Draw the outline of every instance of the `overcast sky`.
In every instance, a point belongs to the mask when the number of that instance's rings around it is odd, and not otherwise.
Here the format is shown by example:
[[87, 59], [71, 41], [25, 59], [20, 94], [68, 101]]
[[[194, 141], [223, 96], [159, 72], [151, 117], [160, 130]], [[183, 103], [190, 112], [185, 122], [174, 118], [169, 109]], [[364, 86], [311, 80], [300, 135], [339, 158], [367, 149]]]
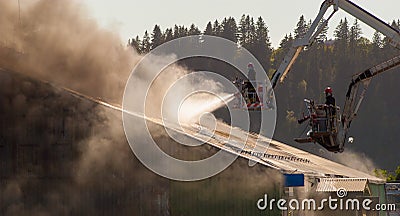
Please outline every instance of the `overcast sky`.
[[[228, 16], [232, 16], [238, 21], [243, 13], [255, 17], [263, 17], [269, 29], [272, 45], [276, 47], [285, 34], [292, 32], [300, 16], [304, 15], [307, 20], [314, 19], [319, 10], [322, 0], [247, 0], [243, 1], [221, 0], [207, 0], [193, 1], [171, 0], [141, 0], [137, 1], [127, 0], [84, 0], [91, 14], [100, 24], [106, 28], [111, 28], [119, 32], [123, 40], [127, 40], [137, 35], [142, 36], [145, 30], [149, 30], [151, 32], [155, 24], [159, 24], [163, 30], [168, 27], [172, 27], [176, 24], [189, 27], [192, 22], [203, 31], [208, 21], [217, 19], [220, 20]], [[393, 19], [400, 19], [400, 0], [352, 0], [357, 4], [378, 17], [390, 23]], [[330, 24], [330, 37], [332, 37], [333, 31], [340, 19], [347, 17], [352, 25], [354, 20], [352, 16], [343, 11], [338, 11]], [[371, 38], [374, 30], [362, 24], [364, 36]]]

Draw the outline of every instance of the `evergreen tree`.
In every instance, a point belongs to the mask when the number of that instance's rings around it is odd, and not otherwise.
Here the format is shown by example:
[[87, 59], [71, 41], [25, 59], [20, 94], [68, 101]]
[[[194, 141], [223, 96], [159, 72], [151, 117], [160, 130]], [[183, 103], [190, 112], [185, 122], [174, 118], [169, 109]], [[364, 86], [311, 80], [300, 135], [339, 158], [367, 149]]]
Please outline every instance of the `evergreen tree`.
[[141, 49], [140, 46], [141, 42], [139, 36], [136, 36], [136, 38], [132, 38], [132, 40], [131, 40], [129, 45], [134, 48], [136, 52], [140, 54], [141, 53]]
[[397, 24], [398, 29], [400, 30], [400, 19], [398, 19]]
[[172, 28], [168, 28], [165, 30], [164, 37], [165, 42], [166, 42], [170, 41], [174, 39]]
[[175, 40], [177, 38], [183, 37], [188, 35], [188, 29], [184, 26], [179, 26], [175, 25], [174, 28], [174, 36]]
[[357, 47], [358, 47], [360, 42], [362, 31], [357, 19], [356, 19], [350, 29], [349, 36], [349, 46], [350, 52], [354, 55], [355, 55]]
[[238, 35], [239, 33], [238, 37], [239, 36], [238, 38], [239, 44], [243, 46], [243, 45], [247, 43], [246, 39], [247, 31], [248, 31], [246, 23], [246, 16], [247, 15], [243, 14], [239, 22], [239, 26], [238, 31], [239, 29]]
[[150, 37], [147, 31], [145, 31], [142, 41], [140, 48], [142, 54], [143, 53], [147, 53], [151, 50], [151, 46]]
[[372, 42], [373, 46], [375, 49], [375, 51], [379, 49], [383, 48], [383, 42], [381, 33], [377, 31], [375, 31], [372, 38]]
[[254, 41], [254, 46], [252, 49], [252, 51], [255, 56], [261, 63], [264, 67], [265, 69], [269, 69], [270, 65], [270, 60], [272, 51], [271, 46], [269, 35], [269, 31], [262, 17], [259, 17], [256, 24], [255, 34]]
[[212, 23], [210, 22], [209, 21], [204, 32], [204, 35], [212, 35], [213, 33]]
[[334, 34], [336, 40], [341, 41], [345, 41], [347, 44], [349, 36], [349, 31], [348, 22], [346, 18], [343, 20], [341, 19], [339, 24], [336, 28]]
[[225, 38], [232, 41], [236, 43], [237, 41], [237, 25], [235, 19], [232, 17], [227, 18], [229, 19], [225, 18], [224, 19], [222, 23], [221, 22], [222, 30], [221, 37]]
[[250, 50], [251, 50], [254, 44], [255, 34], [255, 30], [254, 19], [252, 18], [248, 15], [247, 16], [243, 15], [239, 23], [239, 41], [240, 45]]
[[255, 46], [254, 45], [256, 38], [256, 29], [253, 17], [251, 17], [250, 20], [249, 24], [248, 41], [249, 41], [248, 46], [248, 47], [246, 48], [251, 49]]
[[400, 22], [399, 24], [400, 20], [399, 19], [396, 23], [396, 20], [393, 20], [391, 26], [396, 29], [399, 30], [400, 30], [400, 24], [399, 26]]
[[181, 37], [188, 36], [189, 34], [188, 28], [184, 26], [181, 26], [180, 29], [180, 33]]
[[287, 33], [284, 38], [281, 41], [279, 47], [283, 49], [286, 48], [290, 47], [293, 39], [291, 32], [288, 37]]
[[346, 56], [349, 40], [349, 28], [347, 19], [346, 18], [343, 20], [341, 19], [338, 26], [336, 28], [334, 34], [336, 42], [336, 50], [345, 54], [341, 56], [344, 58], [348, 57]]
[[261, 16], [260, 16], [257, 21], [255, 31], [255, 43], [258, 45], [262, 45], [263, 48], [265, 48], [269, 49], [270, 48], [269, 35], [268, 37], [269, 32], [268, 28], [265, 23]]
[[215, 36], [220, 36], [222, 31], [221, 26], [218, 21], [219, 20], [215, 20], [213, 25], [212, 34]]
[[291, 46], [294, 39], [291, 33], [288, 35], [286, 34], [284, 38], [280, 41], [279, 48], [273, 52], [272, 58], [273, 60], [274, 67], [276, 70], [279, 66], [284, 57]]
[[174, 27], [174, 31], [173, 35], [174, 39], [175, 39], [180, 37], [179, 33], [180, 35], [179, 28], [176, 24]]
[[151, 49], [153, 49], [158, 46], [162, 44], [163, 43], [164, 43], [163, 33], [162, 33], [159, 25], [155, 25], [155, 26], [152, 33], [151, 38]]
[[350, 41], [358, 41], [361, 37], [362, 31], [359, 23], [357, 19], [356, 18], [351, 28], [350, 29], [350, 33], [349, 37]]
[[305, 35], [308, 29], [308, 26], [303, 15], [301, 16], [300, 16], [299, 20], [296, 26], [296, 28], [294, 32], [295, 33], [294, 35], [295, 39], [303, 38]]
[[[328, 40], [328, 25], [325, 25], [322, 29], [320, 33], [317, 37], [316, 40], [318, 44], [322, 44]], [[319, 22], [320, 27], [325, 21], [325, 19], [322, 19], [320, 23]]]
[[197, 28], [199, 27], [197, 27], [193, 24], [192, 23], [188, 32], [188, 35], [200, 35], [201, 31]]

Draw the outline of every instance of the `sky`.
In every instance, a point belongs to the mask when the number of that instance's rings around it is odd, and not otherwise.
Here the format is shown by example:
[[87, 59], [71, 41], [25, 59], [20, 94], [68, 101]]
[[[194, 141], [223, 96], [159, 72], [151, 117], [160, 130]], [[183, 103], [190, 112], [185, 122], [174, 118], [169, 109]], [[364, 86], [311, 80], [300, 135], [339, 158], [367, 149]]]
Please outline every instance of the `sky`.
[[[247, 0], [243, 1], [221, 0], [184, 1], [180, 0], [112, 0], [83, 0], [82, 2], [86, 4], [91, 16], [98, 21], [101, 26], [117, 31], [120, 33], [122, 39], [125, 41], [138, 35], [142, 37], [145, 30], [151, 32], [155, 24], [160, 25], [162, 29], [173, 27], [175, 24], [189, 26], [193, 23], [203, 31], [209, 21], [217, 19], [220, 21], [225, 17], [233, 16], [237, 22], [244, 13], [256, 18], [260, 16], [264, 19], [269, 29], [270, 37], [273, 47], [277, 47], [280, 41], [285, 35], [293, 31], [301, 15], [304, 15], [307, 20], [314, 19], [318, 13], [323, 0]], [[400, 19], [400, 0], [352, 0], [353, 2], [385, 21], [390, 22], [395, 19]], [[353, 17], [340, 9], [334, 16], [330, 24], [329, 36], [333, 38], [333, 31], [341, 19], [348, 18], [351, 25], [354, 21]], [[371, 38], [374, 30], [363, 24], [361, 26], [365, 37]]]

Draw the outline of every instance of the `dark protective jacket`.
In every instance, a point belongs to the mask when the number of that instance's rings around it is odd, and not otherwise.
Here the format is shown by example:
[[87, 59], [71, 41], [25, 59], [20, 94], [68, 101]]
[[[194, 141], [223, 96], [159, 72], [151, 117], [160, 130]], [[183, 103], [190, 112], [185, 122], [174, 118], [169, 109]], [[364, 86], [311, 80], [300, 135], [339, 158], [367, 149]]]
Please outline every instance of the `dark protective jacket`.
[[330, 105], [335, 106], [335, 98], [331, 95], [327, 95], [326, 98], [326, 102], [325, 103], [326, 105]]
[[254, 69], [252, 68], [250, 68], [248, 72], [248, 78], [250, 82], [255, 82], [256, 78], [256, 73]]

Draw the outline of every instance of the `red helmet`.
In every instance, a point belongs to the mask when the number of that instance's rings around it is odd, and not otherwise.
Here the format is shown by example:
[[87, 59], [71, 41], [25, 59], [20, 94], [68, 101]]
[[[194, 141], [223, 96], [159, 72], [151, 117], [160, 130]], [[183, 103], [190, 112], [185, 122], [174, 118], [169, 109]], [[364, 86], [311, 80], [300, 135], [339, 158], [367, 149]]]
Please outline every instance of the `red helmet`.
[[248, 68], [254, 68], [253, 64], [250, 62], [249, 61]]
[[329, 94], [328, 93], [332, 94], [333, 91], [332, 91], [331, 87], [326, 87], [325, 90], [325, 94]]

